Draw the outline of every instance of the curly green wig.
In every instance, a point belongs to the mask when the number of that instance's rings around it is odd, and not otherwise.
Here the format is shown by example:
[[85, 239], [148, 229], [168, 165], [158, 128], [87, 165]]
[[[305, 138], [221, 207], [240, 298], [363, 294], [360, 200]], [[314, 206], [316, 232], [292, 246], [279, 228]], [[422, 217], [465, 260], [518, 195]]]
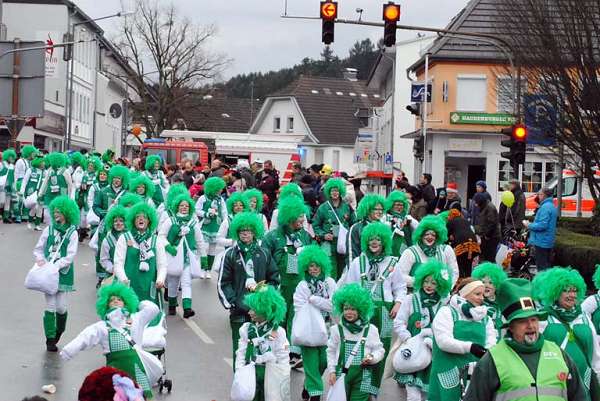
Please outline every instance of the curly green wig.
[[494, 287], [498, 288], [502, 282], [508, 278], [506, 273], [499, 265], [490, 262], [486, 262], [479, 265], [474, 269], [472, 273], [472, 277], [481, 280], [488, 276], [494, 286]]
[[51, 153], [50, 153], [46, 156], [47, 160], [46, 164], [53, 168], [54, 169], [59, 169], [66, 166], [68, 160], [67, 156], [63, 153], [59, 152], [53, 152]]
[[145, 188], [145, 198], [152, 198], [155, 192], [156, 188], [153, 182], [145, 174], [137, 173], [134, 177], [133, 173], [130, 177], [130, 181], [129, 188], [131, 192], [137, 193], [137, 188], [143, 185]]
[[249, 212], [243, 212], [235, 215], [229, 227], [229, 234], [231, 238], [235, 240], [239, 240], [239, 231], [243, 229], [249, 229], [254, 232], [255, 240], [262, 239], [264, 232], [264, 228], [262, 220], [257, 213]]
[[42, 162], [43, 164], [45, 162], [45, 158], [41, 156], [36, 156], [31, 162], [32, 167], [35, 168], [41, 168]]
[[437, 283], [436, 293], [442, 297], [448, 296], [452, 288], [452, 271], [443, 263], [431, 257], [427, 262], [420, 265], [416, 270], [414, 280], [415, 280], [413, 288], [418, 289], [422, 288], [423, 283], [426, 278], [431, 276]]
[[347, 305], [357, 310], [359, 317], [363, 322], [367, 322], [371, 319], [373, 312], [373, 304], [370, 292], [366, 289], [362, 288], [358, 283], [351, 283], [343, 286], [334, 293], [332, 301], [333, 302], [335, 314], [342, 317], [344, 306]]
[[298, 272], [300, 277], [308, 277], [308, 268], [313, 263], [320, 267], [322, 276], [329, 277], [332, 268], [329, 256], [317, 245], [309, 245], [302, 248], [302, 250], [298, 257]]
[[149, 171], [153, 171], [154, 170], [154, 166], [156, 162], [159, 162], [159, 165], [162, 166], [162, 159], [157, 155], [150, 155], [146, 157], [145, 164], [145, 170]]
[[193, 200], [188, 193], [180, 193], [172, 199], [168, 205], [170, 212], [174, 215], [178, 213], [179, 205], [183, 202], [187, 202], [189, 207], [189, 214], [194, 216], [195, 210], [195, 205]]
[[595, 286], [597, 290], [600, 290], [600, 264], [598, 264], [597, 263], [595, 272], [593, 276], [593, 281]]
[[301, 199], [303, 199], [302, 188], [301, 190], [300, 186], [295, 183], [289, 183], [281, 187], [281, 188], [279, 192], [279, 199], [280, 201], [292, 195]]
[[449, 216], [450, 211], [448, 210], [446, 211], [444, 211], [438, 214], [437, 216], [440, 218], [447, 224]]
[[243, 206], [244, 210], [242, 211], [249, 211], [249, 207], [247, 199], [241, 192], [233, 192], [228, 198], [226, 202], [227, 209], [230, 215], [233, 215], [233, 209], [235, 204], [239, 202], [241, 202]]
[[102, 286], [98, 291], [96, 305], [96, 312], [101, 319], [104, 319], [109, 309], [109, 304], [111, 297], [115, 296], [120, 298], [124, 302], [124, 307], [131, 314], [138, 312], [139, 300], [135, 292], [131, 287], [119, 282], [114, 282], [111, 284]]
[[69, 157], [70, 164], [75, 167], [79, 166], [83, 168], [85, 166], [85, 162], [86, 158], [80, 152], [76, 151], [76, 152], [71, 153]]
[[115, 154], [114, 150], [110, 149], [107, 149], [102, 155], [101, 157], [103, 162], [106, 163], [112, 163], [113, 159], [113, 158]]
[[221, 191], [226, 187], [226, 183], [222, 178], [218, 177], [210, 177], [205, 181], [204, 186], [204, 193], [206, 196], [211, 198], [220, 195]]
[[406, 215], [409, 211], [410, 206], [409, 201], [405, 193], [401, 191], [395, 190], [390, 193], [386, 199], [385, 208], [387, 212], [392, 212], [395, 202], [399, 202], [403, 204], [403, 210], [402, 215]]
[[301, 216], [308, 214], [308, 209], [305, 204], [303, 199], [292, 196], [289, 196], [282, 200], [278, 204], [278, 213], [277, 220], [280, 227], [285, 227], [297, 220]]
[[136, 216], [142, 214], [146, 216], [149, 220], [148, 230], [152, 232], [156, 230], [158, 223], [158, 217], [155, 209], [147, 204], [142, 202], [136, 204], [129, 209], [126, 222], [128, 230], [133, 232], [135, 230], [135, 220]]
[[431, 215], [426, 215], [420, 222], [417, 228], [413, 233], [412, 239], [414, 244], [418, 244], [425, 233], [430, 230], [434, 231], [437, 235], [436, 240], [436, 245], [438, 245], [446, 243], [448, 239], [448, 233], [445, 222], [439, 216]]
[[129, 187], [128, 186], [129, 178], [129, 173], [130, 175], [129, 169], [124, 166], [120, 165], [115, 165], [110, 168], [108, 181], [112, 186], [112, 182], [115, 177], [120, 177], [122, 181], [121, 187], [125, 188]]
[[345, 184], [342, 179], [338, 178], [329, 178], [326, 182], [324, 187], [323, 188], [323, 192], [325, 196], [329, 201], [330, 197], [330, 191], [335, 188], [339, 191], [341, 200], [345, 197], [346, 193], [346, 188]]
[[358, 220], [366, 220], [371, 213], [374, 208], [378, 205], [380, 205], [385, 209], [385, 199], [381, 195], [375, 194], [366, 194], [359, 203], [356, 212]]
[[546, 306], [552, 306], [560, 297], [562, 292], [570, 288], [576, 288], [577, 292], [577, 299], [579, 303], [584, 299], [587, 287], [583, 278], [578, 271], [570, 267], [553, 267], [555, 268], [545, 270], [536, 276], [532, 283], [535, 298], [539, 300]]
[[15, 150], [12, 148], [8, 148], [2, 152], [2, 160], [8, 162], [9, 159], [12, 159], [13, 163], [16, 160], [17, 156]]
[[122, 218], [125, 223], [127, 220], [128, 209], [125, 207], [120, 205], [116, 205], [111, 208], [106, 215], [105, 220], [105, 227], [107, 227], [107, 230], [112, 230], [115, 218]]
[[103, 166], [102, 162], [100, 158], [96, 156], [90, 156], [87, 161], [87, 167], [89, 170], [89, 165], [93, 165], [93, 171], [96, 172], [100, 171], [103, 167]]
[[189, 193], [187, 188], [183, 183], [179, 183], [170, 186], [166, 197], [166, 205], [169, 205], [172, 200], [178, 196], [182, 194], [187, 194]]
[[78, 225], [80, 218], [80, 212], [78, 207], [75, 201], [71, 200], [68, 196], [63, 195], [57, 197], [50, 203], [49, 208], [51, 219], [54, 224], [53, 215], [56, 209], [62, 214], [63, 214], [68, 225]]
[[247, 294], [244, 298], [244, 303], [259, 316], [265, 318], [268, 322], [276, 325], [284, 321], [286, 314], [286, 302], [280, 293], [273, 287], [269, 285], [261, 285], [252, 293]]
[[38, 153], [38, 149], [35, 146], [31, 145], [26, 145], [21, 148], [21, 156], [26, 159], [28, 159], [33, 155]]
[[127, 208], [129, 208], [139, 203], [145, 203], [143, 198], [139, 195], [134, 193], [129, 192], [124, 194], [120, 197], [118, 201], [118, 205]]
[[254, 189], [249, 189], [243, 192], [244, 197], [247, 199], [249, 205], [252, 198], [256, 199], [256, 210], [254, 210], [258, 213], [262, 213], [263, 203], [263, 194], [260, 190], [253, 188]]
[[379, 222], [372, 222], [367, 225], [362, 231], [361, 236], [361, 250], [366, 253], [369, 252], [369, 241], [378, 238], [382, 242], [383, 254], [387, 256], [391, 254], [392, 236], [392, 232], [390, 226], [386, 224]]

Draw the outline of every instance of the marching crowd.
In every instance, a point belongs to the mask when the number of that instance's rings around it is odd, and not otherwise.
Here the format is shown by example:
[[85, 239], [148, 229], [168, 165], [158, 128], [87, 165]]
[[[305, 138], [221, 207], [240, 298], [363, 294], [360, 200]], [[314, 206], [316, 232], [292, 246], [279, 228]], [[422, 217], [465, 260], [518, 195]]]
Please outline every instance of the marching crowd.
[[[362, 192], [360, 182], [323, 164], [306, 170], [296, 163], [291, 182], [279, 188], [280, 177], [271, 162], [241, 163], [234, 170], [215, 160], [205, 169], [186, 161], [181, 168], [167, 168], [155, 154], [129, 164], [125, 159], [114, 160], [113, 154], [52, 153], [43, 155], [30, 145], [23, 147], [19, 159], [13, 149], [4, 150], [0, 180], [4, 222], [26, 222], [41, 234], [33, 252], [35, 264], [27, 275], [26, 287], [43, 292], [46, 302], [43, 320], [47, 351], [56, 353], [67, 323], [68, 295], [75, 287], [74, 259], [80, 242], [89, 237], [88, 245], [95, 250], [98, 294], [96, 308], [99, 319], [62, 347], [59, 354], [66, 362], [82, 351], [100, 345], [114, 382], [127, 381], [129, 400], [152, 399], [152, 387], [163, 377], [160, 357], [166, 348], [166, 316], [175, 315], [180, 304], [185, 318], [194, 317], [192, 280], [217, 278], [218, 297], [230, 316], [234, 376], [230, 397], [235, 401], [274, 400], [293, 369], [304, 367], [303, 400], [325, 400], [325, 384], [330, 386], [328, 401], [368, 400], [378, 396], [383, 379], [395, 379], [409, 401], [599, 400], [598, 375], [600, 371], [600, 294], [585, 298], [587, 285], [576, 269], [550, 266], [550, 252], [555, 243], [556, 211], [547, 188], [538, 193], [540, 206], [532, 223], [525, 219], [525, 198], [518, 182], [511, 182], [497, 211], [484, 181], [479, 182], [472, 202], [463, 206], [454, 182], [435, 190], [427, 173], [413, 186], [402, 176], [387, 196]], [[533, 280], [508, 277], [505, 266], [496, 264], [497, 250], [505, 232], [529, 230], [529, 244], [534, 247], [538, 273]], [[593, 279], [600, 289], [600, 268]], [[113, 394], [127, 386], [114, 384]]]

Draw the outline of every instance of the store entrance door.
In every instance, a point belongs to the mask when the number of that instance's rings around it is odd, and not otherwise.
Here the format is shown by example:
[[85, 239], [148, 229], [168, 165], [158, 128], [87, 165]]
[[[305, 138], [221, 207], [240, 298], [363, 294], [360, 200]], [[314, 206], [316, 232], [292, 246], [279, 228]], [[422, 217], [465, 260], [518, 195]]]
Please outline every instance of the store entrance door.
[[481, 180], [485, 181], [486, 177], [486, 165], [469, 165], [468, 167], [467, 180], [468, 184], [467, 189], [467, 199], [472, 199], [476, 191], [476, 182]]

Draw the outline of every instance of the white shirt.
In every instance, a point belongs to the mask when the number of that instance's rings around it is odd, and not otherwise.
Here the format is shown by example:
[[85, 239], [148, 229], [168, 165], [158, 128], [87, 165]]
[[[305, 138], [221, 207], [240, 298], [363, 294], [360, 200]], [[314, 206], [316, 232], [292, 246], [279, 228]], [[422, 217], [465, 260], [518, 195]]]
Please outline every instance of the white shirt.
[[[119, 281], [123, 282], [129, 280], [126, 275], [125, 270], [125, 262], [127, 250], [129, 246], [125, 235], [121, 235], [119, 238], [115, 247], [113, 266], [113, 272]], [[163, 237], [158, 236], [157, 240], [155, 252], [157, 275], [156, 282], [165, 282], [167, 271], [167, 261], [165, 248], [167, 244]], [[133, 240], [134, 244], [132, 246], [138, 248], [137, 244]]]
[[[377, 269], [378, 267], [377, 277], [382, 277], [383, 273], [388, 269], [392, 271], [390, 273], [383, 281], [383, 300], [386, 302], [402, 302], [407, 293], [407, 288], [399, 268], [398, 262], [398, 258], [387, 256], [378, 264]], [[361, 284], [361, 279], [360, 262], [361, 256], [358, 256], [351, 262], [344, 280], [344, 284], [355, 283]], [[365, 257], [365, 274], [368, 274], [370, 269], [369, 259]]]
[[[414, 283], [414, 278], [410, 274], [411, 269], [417, 261], [411, 249], [415, 250], [421, 259], [421, 263], [426, 263], [429, 259], [418, 245], [414, 245], [405, 250], [400, 257], [399, 266], [402, 276], [408, 287], [413, 287]], [[448, 245], [442, 245], [442, 258], [441, 262], [449, 267], [452, 273], [452, 286], [456, 285], [459, 275], [459, 271], [456, 256], [453, 249]]]
[[[63, 257], [59, 256], [57, 260], [53, 263], [58, 266], [59, 270], [66, 268], [72, 264], [78, 249], [78, 235], [77, 230], [73, 230], [69, 238], [64, 240], [68, 242], [66, 256]], [[33, 255], [36, 262], [46, 260], [45, 254], [45, 250], [49, 235], [49, 227], [45, 227], [33, 250]]]
[[[372, 355], [371, 365], [375, 365], [383, 359], [385, 354], [385, 350], [379, 336], [379, 332], [376, 326], [369, 324], [369, 330], [364, 347], [364, 355]], [[333, 325], [330, 329], [330, 335], [327, 346], [327, 373], [335, 373], [337, 365], [338, 365], [341, 342], [339, 330], [339, 325]], [[352, 341], [360, 341], [362, 338], [362, 332], [354, 334], [351, 333], [342, 326], [343, 335], [345, 340]]]

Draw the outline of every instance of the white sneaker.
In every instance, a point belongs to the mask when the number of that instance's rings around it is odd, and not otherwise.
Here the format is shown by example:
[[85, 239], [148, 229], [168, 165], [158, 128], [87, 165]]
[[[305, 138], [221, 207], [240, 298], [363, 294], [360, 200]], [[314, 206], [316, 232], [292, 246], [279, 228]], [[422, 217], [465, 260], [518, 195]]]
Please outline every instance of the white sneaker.
[[205, 274], [205, 278], [208, 279], [212, 279], [212, 276], [211, 271], [206, 271]]
[[31, 222], [28, 222], [27, 227], [30, 231], [31, 230], [33, 229], [33, 226]]
[[206, 277], [206, 272], [205, 270], [201, 270], [200, 277], [200, 279], [205, 279]]
[[42, 227], [38, 225], [36, 225], [34, 229], [36, 231], [42, 231]]

